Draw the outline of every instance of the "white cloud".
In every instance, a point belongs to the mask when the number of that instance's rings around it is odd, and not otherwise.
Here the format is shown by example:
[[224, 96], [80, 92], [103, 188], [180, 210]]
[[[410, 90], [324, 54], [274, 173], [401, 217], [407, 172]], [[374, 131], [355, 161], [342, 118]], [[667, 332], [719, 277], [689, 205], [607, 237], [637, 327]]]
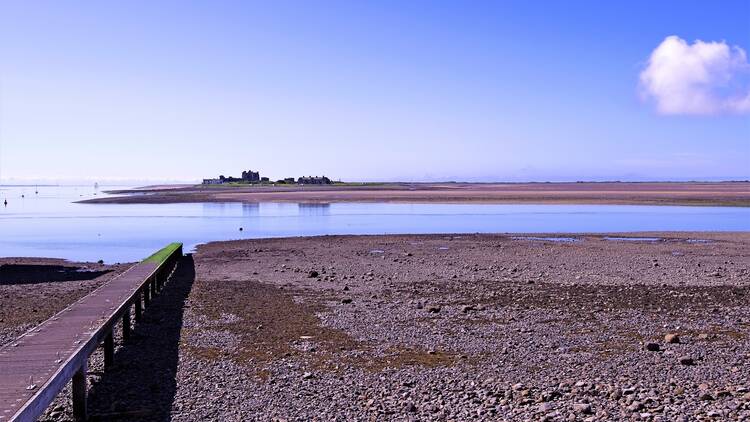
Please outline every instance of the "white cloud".
[[645, 99], [653, 100], [658, 112], [664, 114], [731, 114], [750, 113], [750, 64], [747, 59], [747, 54], [742, 48], [735, 46], [730, 47], [726, 42], [705, 42], [698, 40], [691, 44], [676, 36], [669, 36], [652, 52], [647, 65], [640, 75], [640, 90]]

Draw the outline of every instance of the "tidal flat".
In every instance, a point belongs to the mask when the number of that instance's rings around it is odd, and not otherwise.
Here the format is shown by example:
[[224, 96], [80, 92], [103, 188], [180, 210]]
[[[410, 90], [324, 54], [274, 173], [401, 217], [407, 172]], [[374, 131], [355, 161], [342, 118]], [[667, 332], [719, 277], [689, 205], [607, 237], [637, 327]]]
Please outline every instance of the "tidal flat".
[[[577, 242], [548, 241], [557, 235], [449, 235], [332, 236], [216, 242], [199, 246], [195, 254], [186, 257], [142, 324], [136, 328], [136, 340], [123, 347], [118, 339], [118, 369], [94, 377], [90, 405], [93, 415], [128, 420], [404, 420], [607, 420], [692, 420], [702, 417], [741, 419], [750, 417], [750, 312], [746, 306], [750, 291], [750, 233], [652, 233], [564, 234]], [[49, 420], [64, 420], [70, 416], [67, 396], [62, 395], [48, 413]], [[604, 237], [659, 238], [653, 241], [612, 241]], [[96, 369], [101, 356], [94, 354], [90, 365]]]
[[294, 185], [270, 184], [258, 185], [238, 184], [216, 185], [175, 185], [157, 186], [111, 191], [115, 196], [86, 199], [81, 202], [96, 203], [142, 204], [155, 203], [236, 202], [254, 203], [265, 202], [299, 202], [322, 203], [352, 202], [415, 203], [477, 203], [500, 204], [608, 204], [631, 205], [749, 206], [750, 202], [750, 182], [744, 181], [729, 182], [590, 182], [530, 183], [345, 183], [330, 185]]

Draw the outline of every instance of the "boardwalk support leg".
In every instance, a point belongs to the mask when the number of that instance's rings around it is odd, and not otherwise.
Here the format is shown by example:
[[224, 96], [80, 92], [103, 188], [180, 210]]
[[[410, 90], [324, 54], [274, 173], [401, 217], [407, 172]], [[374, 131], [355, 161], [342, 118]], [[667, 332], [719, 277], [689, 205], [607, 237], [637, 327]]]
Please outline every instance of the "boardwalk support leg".
[[140, 291], [136, 293], [135, 298], [135, 322], [137, 323], [141, 322], [142, 316], [142, 304], [141, 293]]
[[80, 369], [73, 375], [72, 382], [72, 391], [73, 411], [74, 419], [77, 421], [85, 421], [87, 418], [87, 383], [86, 379], [87, 371], [87, 364], [85, 360]]
[[111, 330], [104, 339], [104, 364], [105, 368], [109, 368], [113, 365], [114, 361], [114, 343], [113, 334]]
[[128, 305], [128, 308], [124, 311], [122, 319], [122, 328], [123, 340], [125, 341], [129, 340], [131, 331], [130, 309]]
[[151, 294], [150, 293], [150, 288], [148, 282], [147, 283], [143, 289], [144, 300], [144, 304], [147, 308], [149, 306]]

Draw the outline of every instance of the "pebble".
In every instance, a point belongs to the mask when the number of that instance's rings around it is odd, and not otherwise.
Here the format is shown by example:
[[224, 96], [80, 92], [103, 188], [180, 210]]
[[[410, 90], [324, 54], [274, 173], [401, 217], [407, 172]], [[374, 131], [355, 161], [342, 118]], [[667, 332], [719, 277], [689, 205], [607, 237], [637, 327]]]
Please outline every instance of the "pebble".
[[710, 393], [706, 392], [700, 395], [700, 400], [709, 401], [714, 400], [714, 398]]
[[574, 412], [575, 411], [584, 414], [591, 414], [593, 413], [592, 409], [591, 404], [587, 403], [577, 403], [573, 405]]
[[551, 403], [547, 402], [540, 404], [537, 409], [539, 413], [540, 412], [543, 413], [547, 413], [551, 411], [554, 407]]

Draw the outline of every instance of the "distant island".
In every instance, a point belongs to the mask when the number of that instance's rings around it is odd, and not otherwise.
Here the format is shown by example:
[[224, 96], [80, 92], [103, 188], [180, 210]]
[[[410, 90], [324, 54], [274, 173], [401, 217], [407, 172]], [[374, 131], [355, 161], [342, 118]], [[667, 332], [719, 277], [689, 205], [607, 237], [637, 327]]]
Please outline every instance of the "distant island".
[[334, 183], [328, 177], [324, 176], [303, 176], [296, 179], [293, 177], [286, 178], [271, 182], [268, 177], [261, 177], [259, 171], [246, 170], [242, 172], [241, 177], [236, 177], [220, 175], [218, 178], [203, 179], [202, 185], [219, 185], [231, 183], [236, 184], [269, 184], [271, 183], [284, 185], [285, 184], [291, 185], [295, 184], [304, 185], [329, 185]]
[[[82, 201], [88, 203], [169, 203], [192, 202], [315, 202], [322, 203], [345, 202], [429, 203], [560, 204], [655, 205], [732, 206], [750, 207], [750, 182], [570, 182], [548, 183], [471, 183], [449, 182], [442, 183], [386, 182], [346, 183], [337, 181], [332, 183], [328, 178], [312, 178], [286, 179], [282, 182], [264, 182], [258, 173], [256, 180], [221, 177], [217, 181], [194, 185], [164, 185], [122, 190], [105, 191], [110, 194], [119, 194], [125, 196], [110, 196]], [[248, 176], [246, 171], [245, 178], [255, 178], [255, 175]]]

